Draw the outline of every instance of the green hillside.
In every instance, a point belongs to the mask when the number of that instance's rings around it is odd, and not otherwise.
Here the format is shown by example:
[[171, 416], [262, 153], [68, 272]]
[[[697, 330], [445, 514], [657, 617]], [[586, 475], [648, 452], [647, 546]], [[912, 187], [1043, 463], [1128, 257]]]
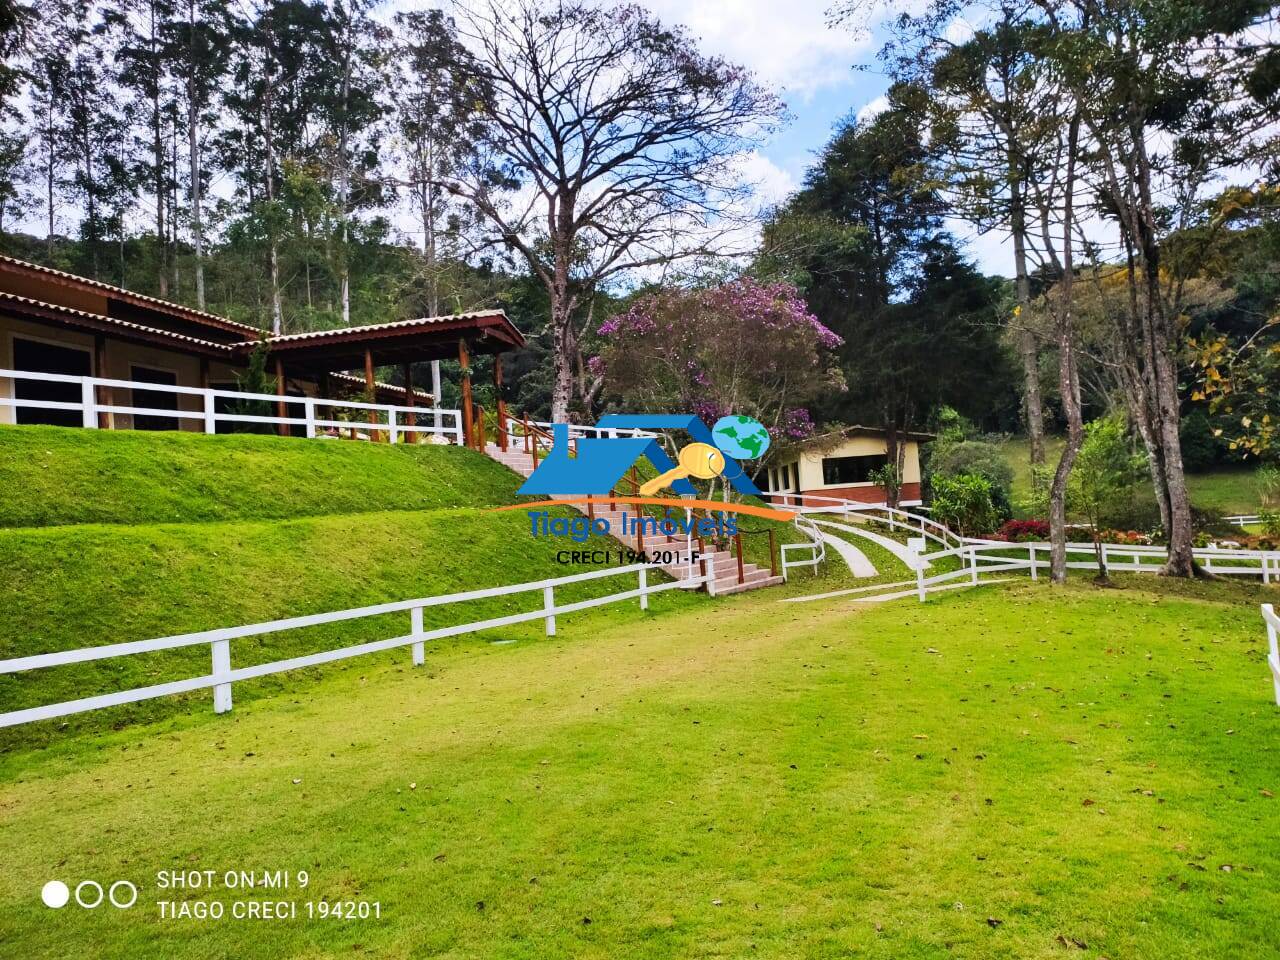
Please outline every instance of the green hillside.
[[514, 475], [479, 452], [454, 447], [382, 445], [359, 442], [292, 439], [256, 435], [208, 436], [191, 434], [0, 426], [0, 528], [92, 523], [127, 524], [276, 519], [380, 511], [493, 505], [510, 501], [517, 484]]
[[[516, 502], [517, 476], [479, 453], [458, 448], [408, 447], [241, 436], [122, 433], [23, 427], [0, 431], [0, 658], [129, 641], [571, 574], [589, 569], [555, 562], [564, 540], [533, 540], [524, 513], [489, 513], [490, 506]], [[8, 710], [197, 675], [209, 671], [208, 647], [193, 648], [0, 677], [0, 709]], [[234, 667], [407, 633], [408, 615], [395, 615], [232, 642]], [[0, 747], [45, 740], [61, 729], [118, 724], [189, 708], [193, 699], [205, 711], [212, 695], [205, 691], [0, 732]], [[536, 608], [541, 599], [525, 595], [426, 611], [428, 627]], [[303, 684], [317, 669], [235, 685], [236, 701]], [[624, 581], [565, 589], [566, 599], [596, 595]], [[500, 631], [500, 639], [540, 634], [537, 623]], [[369, 669], [368, 657], [324, 669]], [[407, 649], [380, 656], [408, 664]], [[695, 602], [692, 597], [668, 595], [665, 605]]]

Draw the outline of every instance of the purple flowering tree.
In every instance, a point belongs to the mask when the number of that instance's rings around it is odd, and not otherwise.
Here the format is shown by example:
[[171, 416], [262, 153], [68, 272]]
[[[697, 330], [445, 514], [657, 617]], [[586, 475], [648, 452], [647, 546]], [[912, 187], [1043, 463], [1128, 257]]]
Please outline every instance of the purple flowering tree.
[[661, 22], [642, 7], [628, 3], [602, 5], [581, 0], [476, 0], [456, 6], [459, 37], [470, 54], [457, 64], [455, 81], [473, 95], [481, 125], [474, 162], [440, 180], [445, 192], [470, 201], [485, 227], [484, 243], [520, 257], [547, 291], [553, 364], [552, 419], [563, 422], [580, 394], [580, 319], [597, 290], [663, 266], [745, 251], [741, 228], [750, 213], [752, 184], [743, 177], [741, 161], [786, 116], [783, 102], [744, 68], [702, 51], [693, 33]]
[[729, 412], [754, 417], [766, 425], [775, 438], [802, 439], [814, 430], [806, 404], [824, 392], [844, 389], [843, 377], [832, 353], [843, 341], [811, 314], [797, 290], [787, 283], [762, 283], [746, 277], [718, 286], [697, 290], [672, 289], [639, 298], [627, 312], [612, 317], [598, 329], [607, 346], [588, 366], [601, 381], [603, 392], [628, 410], [651, 412], [693, 412], [709, 424]]

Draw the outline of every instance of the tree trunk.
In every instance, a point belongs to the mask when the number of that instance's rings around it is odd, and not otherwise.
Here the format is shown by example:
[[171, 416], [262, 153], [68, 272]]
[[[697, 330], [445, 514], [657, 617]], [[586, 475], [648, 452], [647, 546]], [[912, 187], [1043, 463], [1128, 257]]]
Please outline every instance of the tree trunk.
[[[269, 222], [268, 232], [272, 306], [272, 333], [279, 336], [282, 332], [282, 302], [279, 279], [279, 267], [278, 244], [276, 227], [274, 175], [273, 106], [271, 96], [269, 92], [263, 102], [264, 121], [263, 126], [265, 138], [265, 183]], [[268, 72], [266, 87], [270, 91], [273, 79]]]
[[554, 368], [551, 414], [552, 421], [558, 423], [569, 423], [569, 409], [573, 393], [574, 381], [572, 364], [574, 351], [571, 315], [572, 308], [566, 291], [561, 290], [552, 292], [551, 313]]
[[1027, 325], [1031, 301], [1026, 252], [1026, 215], [1021, 187], [1021, 175], [1015, 157], [1010, 156], [1010, 187], [1011, 221], [1015, 271], [1015, 285], [1019, 318], [1018, 348], [1023, 367], [1024, 381], [1024, 409], [1032, 465], [1043, 465], [1045, 461], [1043, 406], [1039, 373], [1039, 360], [1035, 336]]
[[340, 177], [339, 192], [341, 231], [341, 308], [343, 326], [350, 326], [350, 278], [348, 248], [348, 215], [350, 180], [348, 153], [349, 124], [348, 119], [351, 64], [351, 25], [348, 21], [341, 94], [342, 100], [342, 118], [339, 139], [339, 155]]
[[[154, 176], [154, 184], [156, 204], [156, 241], [159, 258], [158, 271], [158, 285], [159, 297], [168, 297], [168, 278], [166, 268], [166, 250], [164, 166], [165, 157], [160, 100], [160, 79], [158, 75], [153, 77], [154, 83], [152, 94], [152, 121]], [[149, 4], [150, 24], [150, 46], [151, 66], [159, 73], [155, 40], [157, 35], [156, 4], [154, 0]]]
[[187, 83], [189, 160], [191, 212], [194, 253], [194, 267], [197, 307], [203, 311], [206, 307], [203, 256], [203, 232], [201, 202], [201, 170], [199, 136], [199, 108], [195, 74], [196, 42], [195, 38], [196, 18], [195, 0], [189, 0], [189, 58]]
[[554, 255], [554, 267], [549, 290], [552, 328], [554, 373], [552, 396], [552, 422], [569, 423], [569, 411], [574, 389], [573, 363], [576, 344], [572, 318], [575, 302], [569, 291], [570, 245], [573, 234], [573, 203], [571, 197], [558, 196], [558, 211], [553, 207], [548, 221], [552, 228], [552, 240]]
[[1180, 444], [1180, 407], [1178, 394], [1176, 360], [1174, 356], [1174, 336], [1160, 297], [1158, 269], [1159, 250], [1151, 250], [1146, 258], [1149, 307], [1153, 314], [1152, 326], [1155, 339], [1153, 346], [1156, 394], [1155, 405], [1162, 469], [1167, 495], [1169, 513], [1167, 531], [1169, 543], [1169, 557], [1163, 573], [1169, 576], [1192, 577], [1198, 573], [1193, 552], [1193, 527]]
[[1064, 584], [1067, 576], [1066, 543], [1066, 514], [1067, 484], [1083, 439], [1083, 426], [1074, 340], [1073, 299], [1074, 266], [1073, 253], [1075, 163], [1080, 121], [1078, 114], [1072, 119], [1068, 134], [1067, 165], [1064, 180], [1062, 274], [1059, 284], [1059, 299], [1056, 322], [1059, 353], [1059, 385], [1063, 410], [1067, 423], [1067, 439], [1054, 474], [1050, 490], [1050, 579], [1053, 584]]

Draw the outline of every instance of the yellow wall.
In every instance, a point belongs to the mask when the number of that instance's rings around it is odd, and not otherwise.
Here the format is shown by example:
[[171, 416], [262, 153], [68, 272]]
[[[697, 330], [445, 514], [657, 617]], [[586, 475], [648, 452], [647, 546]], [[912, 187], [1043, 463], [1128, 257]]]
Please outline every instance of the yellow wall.
[[[788, 469], [791, 463], [798, 464], [799, 490], [808, 491], [853, 486], [875, 486], [871, 483], [827, 485], [823, 483], [822, 459], [827, 458], [878, 455], [887, 454], [885, 437], [873, 435], [859, 435], [846, 439], [837, 445], [820, 450], [806, 451], [798, 457], [793, 457], [774, 465], [774, 469], [780, 470], [783, 476], [790, 476]], [[920, 482], [919, 444], [915, 441], [904, 441], [905, 450], [903, 483], [916, 483]], [[784, 484], [781, 492], [797, 492], [792, 483]]]

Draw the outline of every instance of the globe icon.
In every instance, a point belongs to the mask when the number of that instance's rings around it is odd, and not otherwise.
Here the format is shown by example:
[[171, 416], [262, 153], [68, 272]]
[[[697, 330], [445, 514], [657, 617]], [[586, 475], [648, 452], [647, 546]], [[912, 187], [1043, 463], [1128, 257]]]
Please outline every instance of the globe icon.
[[770, 437], [765, 427], [758, 420], [738, 415], [728, 415], [720, 418], [715, 424], [712, 431], [715, 443], [723, 452], [736, 459], [753, 459], [761, 457], [767, 450], [770, 444]]

